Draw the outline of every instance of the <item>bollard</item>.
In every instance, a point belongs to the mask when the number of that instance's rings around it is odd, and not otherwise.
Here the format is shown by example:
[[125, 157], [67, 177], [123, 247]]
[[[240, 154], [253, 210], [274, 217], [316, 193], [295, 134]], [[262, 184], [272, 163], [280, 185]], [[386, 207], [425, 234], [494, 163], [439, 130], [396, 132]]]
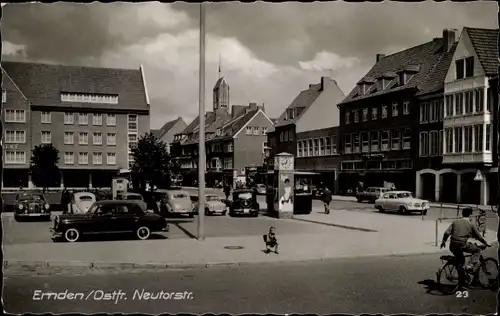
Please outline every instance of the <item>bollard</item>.
[[438, 237], [439, 239], [438, 235], [439, 221], [438, 219], [437, 219], [435, 223], [435, 246], [438, 247]]

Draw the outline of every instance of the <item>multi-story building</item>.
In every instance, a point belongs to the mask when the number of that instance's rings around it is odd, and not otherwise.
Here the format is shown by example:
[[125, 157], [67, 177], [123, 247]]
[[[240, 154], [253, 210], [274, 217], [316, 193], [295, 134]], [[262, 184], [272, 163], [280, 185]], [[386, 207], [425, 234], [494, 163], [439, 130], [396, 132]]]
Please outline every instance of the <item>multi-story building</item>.
[[416, 94], [420, 91], [421, 84], [426, 81], [443, 56], [443, 50], [444, 42], [442, 38], [437, 38], [429, 42], [386, 56], [382, 54], [377, 54], [376, 63], [344, 100], [339, 105], [341, 117], [339, 135], [342, 145], [341, 172], [339, 176], [340, 192], [347, 192], [355, 189], [358, 185], [371, 186], [381, 186], [392, 184], [401, 189], [414, 190], [415, 186], [415, 178], [414, 159], [418, 134], [415, 128], [415, 115], [418, 115], [418, 102]]
[[53, 184], [54, 187], [110, 187], [112, 177], [122, 169], [128, 170], [132, 160], [130, 148], [137, 142], [139, 136], [149, 131], [149, 99], [147, 94], [143, 69], [113, 69], [12, 62], [2, 62], [3, 80], [3, 108], [2, 119], [4, 123], [4, 172], [2, 181], [5, 187], [33, 187], [28, 170], [32, 150], [36, 145], [52, 143], [59, 151], [60, 159], [58, 164], [62, 175], [60, 180]]
[[176, 119], [171, 121], [166, 122], [160, 129], [156, 130], [150, 130], [155, 136], [166, 144], [168, 152], [170, 153], [171, 145], [174, 140], [175, 136], [181, 132], [186, 129], [187, 125], [181, 116]]
[[498, 97], [497, 93], [498, 77], [498, 30], [470, 28], [463, 29], [444, 81], [444, 116], [443, 125], [444, 129], [442, 165], [440, 169], [428, 169], [420, 171], [421, 175], [430, 175], [434, 178], [435, 186], [448, 193], [445, 199], [460, 203], [481, 204], [496, 204], [497, 200], [498, 183], [496, 177], [498, 171], [497, 146], [497, 111]]
[[[320, 84], [311, 84], [308, 89], [302, 91], [284, 111], [277, 120], [274, 129], [268, 133], [268, 142], [270, 149], [269, 167], [273, 167], [274, 155], [285, 152], [292, 154], [296, 157], [295, 168], [305, 171], [325, 171], [330, 177], [337, 169], [336, 159], [329, 158], [323, 161], [321, 166], [312, 161], [332, 156], [336, 156], [336, 152], [323, 150], [321, 156], [319, 147], [332, 148], [337, 145], [330, 143], [336, 139], [336, 131], [335, 127], [339, 125], [339, 111], [336, 105], [344, 99], [345, 95], [338, 86], [336, 81], [328, 77], [322, 77]], [[312, 154], [305, 147], [312, 148], [316, 146], [317, 152], [312, 149]], [[322, 170], [314, 170], [315, 166]], [[298, 139], [301, 139], [299, 148]], [[298, 150], [302, 150], [300, 156]]]

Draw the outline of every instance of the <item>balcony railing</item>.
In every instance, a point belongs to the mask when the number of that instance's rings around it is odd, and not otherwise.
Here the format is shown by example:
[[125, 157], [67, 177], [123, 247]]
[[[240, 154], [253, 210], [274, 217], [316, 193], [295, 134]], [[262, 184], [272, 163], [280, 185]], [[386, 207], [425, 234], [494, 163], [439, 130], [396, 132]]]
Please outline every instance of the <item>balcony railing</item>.
[[493, 163], [493, 156], [491, 152], [468, 152], [466, 153], [447, 153], [443, 154], [443, 163], [455, 164], [468, 163]]

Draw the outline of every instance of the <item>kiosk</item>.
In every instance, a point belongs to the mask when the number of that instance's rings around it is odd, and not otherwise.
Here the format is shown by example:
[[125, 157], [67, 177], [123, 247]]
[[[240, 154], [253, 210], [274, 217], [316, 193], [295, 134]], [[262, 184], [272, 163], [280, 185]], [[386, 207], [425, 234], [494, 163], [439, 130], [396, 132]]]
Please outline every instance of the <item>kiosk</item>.
[[117, 195], [121, 193], [126, 193], [128, 190], [128, 184], [129, 182], [126, 177], [114, 177], [112, 181], [112, 198], [113, 200], [117, 199]]

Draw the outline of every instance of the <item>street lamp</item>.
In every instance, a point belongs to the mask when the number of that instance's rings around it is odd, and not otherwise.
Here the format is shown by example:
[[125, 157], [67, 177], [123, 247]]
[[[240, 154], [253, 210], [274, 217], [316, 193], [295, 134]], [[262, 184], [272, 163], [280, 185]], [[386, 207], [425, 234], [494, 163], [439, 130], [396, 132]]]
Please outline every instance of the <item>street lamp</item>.
[[205, 5], [202, 1], [200, 4], [200, 25], [199, 68], [199, 144], [198, 183], [199, 188], [198, 201], [198, 240], [205, 240], [204, 231], [204, 221], [205, 199], [205, 171], [206, 167], [205, 146], [205, 43], [206, 39], [205, 24]]

